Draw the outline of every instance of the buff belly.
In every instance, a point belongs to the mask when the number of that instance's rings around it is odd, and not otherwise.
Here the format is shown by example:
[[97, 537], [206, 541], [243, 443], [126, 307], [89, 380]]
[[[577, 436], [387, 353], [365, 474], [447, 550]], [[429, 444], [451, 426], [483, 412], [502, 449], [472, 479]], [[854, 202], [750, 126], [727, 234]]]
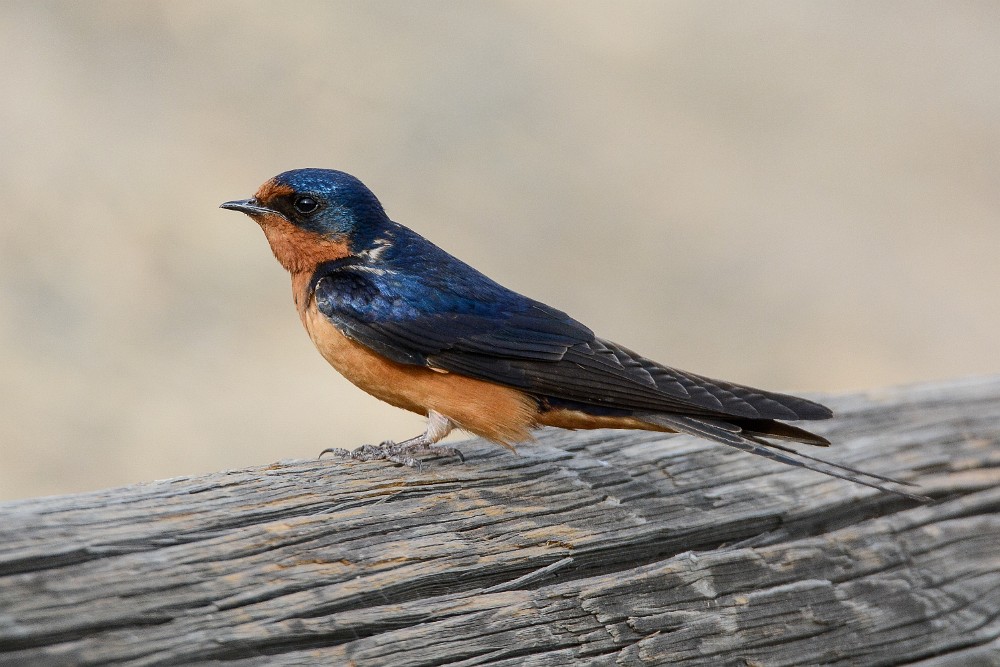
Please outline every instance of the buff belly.
[[373, 396], [390, 404], [425, 416], [432, 410], [446, 416], [460, 428], [507, 446], [531, 439], [530, 429], [538, 424], [538, 404], [532, 397], [515, 389], [446, 372], [439, 372], [426, 367], [398, 363], [381, 356], [359, 343], [347, 337], [317, 310], [315, 301], [310, 299], [308, 305], [300, 311], [305, 328], [322, 356], [349, 381]]

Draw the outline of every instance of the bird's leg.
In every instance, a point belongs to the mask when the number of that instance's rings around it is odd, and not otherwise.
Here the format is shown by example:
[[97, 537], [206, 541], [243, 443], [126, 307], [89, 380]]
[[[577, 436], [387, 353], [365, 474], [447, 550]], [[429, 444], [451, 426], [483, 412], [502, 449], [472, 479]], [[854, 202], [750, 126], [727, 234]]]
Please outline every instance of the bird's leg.
[[437, 455], [456, 456], [464, 462], [464, 457], [460, 451], [452, 447], [435, 445], [453, 430], [454, 426], [450, 419], [432, 409], [428, 414], [427, 428], [424, 433], [399, 443], [385, 441], [378, 445], [363, 445], [353, 450], [338, 448], [326, 448], [319, 456], [328, 453], [363, 461], [386, 460], [411, 467], [420, 467], [420, 462], [414, 455], [428, 453]]
[[420, 463], [414, 456], [418, 454], [431, 454], [457, 457], [464, 462], [464, 456], [458, 449], [434, 444], [444, 438], [455, 427], [448, 418], [432, 411], [427, 428], [424, 433], [399, 443], [389, 441], [381, 443], [380, 447], [387, 453], [386, 459], [403, 465], [414, 467], [419, 467]]

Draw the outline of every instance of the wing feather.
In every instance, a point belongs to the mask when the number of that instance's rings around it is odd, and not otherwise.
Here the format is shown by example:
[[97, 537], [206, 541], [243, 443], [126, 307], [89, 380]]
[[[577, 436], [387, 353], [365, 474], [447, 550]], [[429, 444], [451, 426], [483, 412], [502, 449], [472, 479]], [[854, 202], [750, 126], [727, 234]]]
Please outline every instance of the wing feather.
[[595, 337], [592, 331], [564, 313], [489, 282], [492, 294], [466, 294], [461, 285], [444, 288], [422, 285], [415, 289], [407, 283], [376, 284], [363, 272], [346, 265], [316, 279], [314, 291], [318, 309], [349, 337], [400, 363], [425, 365], [522, 389], [527, 392], [600, 407], [756, 419], [821, 419], [831, 416], [827, 408], [807, 400], [704, 377], [658, 364], [614, 343]]

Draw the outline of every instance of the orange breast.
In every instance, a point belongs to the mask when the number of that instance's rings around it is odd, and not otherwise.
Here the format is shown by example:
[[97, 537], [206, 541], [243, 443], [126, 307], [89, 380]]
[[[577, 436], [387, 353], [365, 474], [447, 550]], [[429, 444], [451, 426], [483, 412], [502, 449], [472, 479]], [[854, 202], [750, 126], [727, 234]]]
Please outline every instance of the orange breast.
[[[427, 367], [401, 364], [385, 358], [341, 333], [316, 307], [315, 300], [299, 293], [299, 286], [295, 285], [296, 299], [304, 326], [322, 356], [347, 379], [368, 393], [392, 405], [424, 415], [433, 410], [451, 419], [458, 427], [507, 446], [530, 439], [530, 429], [536, 425], [538, 406], [533, 398], [515, 389], [446, 372], [438, 372]], [[293, 285], [297, 282], [306, 287], [309, 279], [293, 279]]]

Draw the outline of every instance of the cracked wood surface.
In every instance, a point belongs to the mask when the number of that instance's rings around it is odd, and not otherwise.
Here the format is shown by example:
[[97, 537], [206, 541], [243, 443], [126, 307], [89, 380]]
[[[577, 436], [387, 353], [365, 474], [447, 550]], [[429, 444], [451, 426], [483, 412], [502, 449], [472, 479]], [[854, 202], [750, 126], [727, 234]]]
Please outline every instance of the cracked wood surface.
[[468, 462], [428, 461], [420, 471], [379, 462], [285, 461], [265, 467], [166, 480], [92, 493], [0, 503], [0, 664], [161, 665], [224, 660], [238, 664], [475, 665], [837, 664], [951, 666], [1000, 662], [1000, 377], [973, 379], [824, 398], [838, 414], [830, 422], [809, 424], [834, 442], [824, 458], [915, 482], [936, 501], [927, 505], [772, 462], [689, 437], [618, 431], [546, 432], [517, 456], [478, 440], [461, 444]]

